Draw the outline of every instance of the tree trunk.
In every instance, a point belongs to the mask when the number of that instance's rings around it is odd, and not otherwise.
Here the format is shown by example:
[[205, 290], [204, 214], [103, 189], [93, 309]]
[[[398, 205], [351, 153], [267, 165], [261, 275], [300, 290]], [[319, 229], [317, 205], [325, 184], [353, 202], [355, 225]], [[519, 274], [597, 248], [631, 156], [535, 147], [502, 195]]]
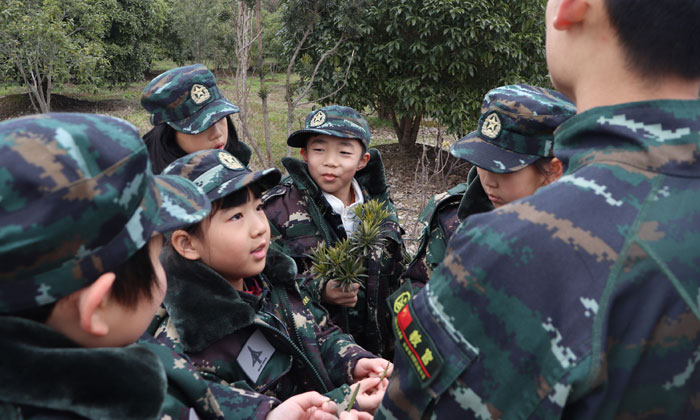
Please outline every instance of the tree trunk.
[[400, 150], [404, 153], [411, 153], [413, 152], [422, 119], [422, 114], [412, 117], [414, 118], [403, 116], [399, 121], [397, 118], [394, 110], [392, 108], [391, 113], [391, 117], [395, 132], [398, 138]]
[[264, 131], [266, 150], [267, 168], [272, 166], [271, 144], [270, 127], [268, 105], [268, 93], [265, 87], [264, 59], [262, 37], [261, 4], [261, 0], [256, 0], [256, 6], [257, 35], [258, 39], [258, 69], [260, 81], [260, 90], [259, 95], [262, 102], [262, 106], [264, 126]]

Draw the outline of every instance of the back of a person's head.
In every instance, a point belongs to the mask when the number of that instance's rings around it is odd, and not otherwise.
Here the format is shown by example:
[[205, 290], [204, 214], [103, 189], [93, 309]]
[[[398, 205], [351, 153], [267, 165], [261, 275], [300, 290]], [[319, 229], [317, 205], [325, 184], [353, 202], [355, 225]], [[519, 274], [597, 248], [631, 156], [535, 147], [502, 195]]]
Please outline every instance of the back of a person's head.
[[610, 21], [627, 55], [626, 59], [631, 70], [645, 77], [654, 78], [669, 76], [687, 79], [695, 79], [700, 77], [700, 1], [694, 0], [604, 0]]

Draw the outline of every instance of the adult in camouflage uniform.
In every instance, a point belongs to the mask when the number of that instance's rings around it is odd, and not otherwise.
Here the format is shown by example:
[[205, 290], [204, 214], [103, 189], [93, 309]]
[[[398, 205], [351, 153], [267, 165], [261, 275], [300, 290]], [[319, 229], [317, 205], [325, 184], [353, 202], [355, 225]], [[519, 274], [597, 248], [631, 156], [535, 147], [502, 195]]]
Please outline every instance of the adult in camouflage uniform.
[[[377, 200], [391, 213], [383, 226], [386, 241], [384, 247], [368, 258], [366, 286], [358, 290], [357, 303], [351, 308], [324, 302], [334, 322], [354, 337], [358, 344], [374, 353], [389, 357], [393, 350], [393, 342], [390, 330], [390, 313], [382, 302], [398, 287], [400, 274], [403, 268], [403, 245], [396, 210], [390, 198], [383, 165], [379, 151], [375, 149], [368, 149], [370, 142], [369, 126], [364, 117], [351, 108], [339, 106], [328, 106], [309, 113], [305, 121], [305, 129], [292, 133], [286, 143], [291, 146], [305, 148], [308, 139], [314, 136], [323, 135], [341, 139], [356, 139], [369, 154], [369, 161], [364, 168], [356, 172], [355, 177], [362, 196], [355, 199], [360, 201]], [[281, 184], [265, 193], [263, 199], [265, 210], [271, 225], [273, 240], [296, 262], [300, 275], [300, 282], [314, 300], [321, 301], [326, 282], [315, 280], [310, 273], [312, 249], [323, 243], [330, 246], [347, 236], [341, 216], [333, 210], [322, 190], [310, 175], [308, 163], [292, 158], [283, 158], [282, 163], [290, 175]]]
[[[153, 333], [177, 351], [188, 355], [204, 376], [212, 380], [257, 392], [261, 405], [266, 407], [271, 396], [283, 400], [305, 391], [314, 390], [325, 394], [338, 403], [339, 410], [347, 407], [352, 391], [348, 385], [360, 379], [358, 374], [374, 356], [353, 342], [352, 338], [330, 323], [326, 311], [315, 302], [302, 295], [295, 280], [296, 267], [292, 259], [272, 249], [268, 252], [264, 273], [243, 279], [242, 287], [250, 291], [238, 290], [229, 279], [209, 265], [200, 257], [191, 257], [187, 249], [195, 230], [174, 232], [171, 246], [166, 247], [161, 258], [169, 280], [169, 290], [164, 302], [165, 310], [151, 327]], [[165, 169], [163, 173], [187, 177], [206, 192], [212, 203], [222, 203], [237, 193], [247, 194], [249, 188], [260, 189], [278, 183], [281, 174], [275, 169], [251, 172], [226, 151], [208, 150], [198, 152], [179, 159]], [[234, 204], [234, 212], [241, 215], [239, 222], [256, 223]], [[213, 246], [207, 237], [199, 237], [205, 249]], [[384, 367], [387, 362], [379, 359], [369, 364]], [[379, 379], [370, 379], [364, 382], [363, 389], [374, 383]], [[375, 409], [381, 397], [377, 396], [373, 403]], [[262, 212], [264, 225], [264, 230], [269, 228]], [[226, 211], [225, 203], [217, 211]], [[233, 239], [239, 242], [246, 240], [242, 237]], [[231, 272], [221, 267], [223, 273]]]
[[546, 12], [548, 65], [555, 87], [575, 101], [579, 113], [561, 125], [555, 133], [555, 153], [568, 167], [563, 178], [527, 198], [495, 210], [467, 218], [452, 237], [443, 263], [436, 269], [428, 285], [413, 298], [393, 300], [397, 314], [396, 330], [402, 341], [397, 350], [395, 372], [376, 418], [397, 418], [660, 419], [699, 418], [700, 373], [697, 368], [700, 339], [699, 283], [700, 273], [700, 104], [697, 99], [700, 81], [699, 29], [700, 5], [697, 1], [549, 0]]
[[[152, 285], [150, 281], [140, 289], [124, 277], [109, 280], [109, 271], [121, 272], [120, 266], [131, 260], [146, 246], [157, 248], [158, 234], [205, 218], [210, 204], [190, 182], [176, 177], [153, 176], [145, 147], [133, 126], [117, 118], [83, 114], [43, 114], [0, 123], [0, 163], [3, 181], [0, 185], [0, 260], [0, 354], [0, 417], [4, 419], [41, 418], [127, 418], [139, 419], [188, 418], [194, 413], [201, 418], [224, 418], [215, 394], [183, 358], [156, 342], [145, 345], [129, 345], [142, 333], [160, 301], [155, 291], [146, 292]], [[135, 304], [98, 302], [102, 308], [124, 314], [124, 323], [146, 322], [141, 330], [130, 325], [116, 325], [106, 318], [103, 311], [80, 308], [80, 321], [66, 315], [77, 293], [82, 302], [93, 302], [97, 288], [105, 285], [108, 281], [109, 296], [119, 303], [118, 282], [126, 282]], [[169, 363], [161, 363], [156, 353], [164, 351]]]
[[239, 112], [239, 108], [225, 98], [219, 89], [214, 75], [201, 63], [169, 70], [156, 77], [144, 88], [141, 98], [141, 105], [151, 114], [150, 120], [154, 128], [144, 135], [155, 173], [159, 173], [176, 159], [198, 150], [211, 149], [227, 150], [247, 165], [251, 156], [251, 150], [247, 145], [239, 141], [235, 127], [231, 119], [232, 115]]
[[[451, 154], [474, 165], [468, 173], [467, 182], [459, 184], [440, 194], [431, 197], [419, 218], [425, 226], [422, 232], [418, 249], [405, 274], [415, 286], [422, 287], [428, 280], [432, 272], [444, 258], [448, 241], [459, 225], [467, 216], [492, 210], [494, 206], [482, 184], [486, 182], [492, 194], [509, 187], [505, 183], [521, 182], [534, 184], [519, 186], [517, 190], [509, 192], [508, 198], [518, 198], [558, 179], [562, 172], [561, 163], [552, 156], [553, 133], [557, 126], [576, 113], [575, 107], [569, 99], [555, 91], [526, 85], [509, 85], [493, 89], [487, 93], [483, 101], [478, 129], [457, 141], [451, 148]], [[489, 130], [494, 121], [494, 111], [499, 118], [502, 129], [495, 138]], [[516, 179], [511, 178], [530, 165], [532, 174], [522, 174]], [[489, 180], [481, 180], [478, 169], [488, 172]], [[508, 179], [496, 174], [508, 174]]]

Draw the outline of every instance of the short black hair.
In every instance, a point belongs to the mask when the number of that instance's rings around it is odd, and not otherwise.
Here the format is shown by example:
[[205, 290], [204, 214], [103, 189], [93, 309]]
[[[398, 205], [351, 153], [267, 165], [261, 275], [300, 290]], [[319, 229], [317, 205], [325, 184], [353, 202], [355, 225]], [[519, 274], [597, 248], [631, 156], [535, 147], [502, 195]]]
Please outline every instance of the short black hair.
[[700, 77], [700, 2], [696, 0], [605, 0], [606, 9], [612, 26], [615, 30], [626, 53], [628, 63], [631, 69], [640, 75], [648, 77], [679, 76], [685, 79], [694, 79]]
[[264, 190], [263, 186], [258, 181], [246, 187], [232, 193], [211, 203], [211, 210], [206, 219], [198, 223], [189, 226], [183, 230], [189, 234], [194, 236], [201, 237], [202, 233], [202, 224], [207, 222], [219, 211], [234, 207], [239, 206], [249, 201], [249, 196], [248, 191], [250, 190], [254, 198], [257, 199], [261, 197]]
[[[170, 163], [188, 154], [178, 146], [176, 139], [176, 130], [166, 123], [162, 123], [154, 127], [148, 132], [143, 137], [149, 152], [149, 156], [151, 160], [153, 173], [160, 174]], [[232, 122], [230, 116], [226, 116], [228, 129], [228, 138], [224, 149], [235, 156], [239, 146], [238, 135]]]
[[[121, 304], [128, 308], [135, 308], [141, 297], [151, 299], [153, 288], [158, 286], [155, 270], [151, 262], [148, 245], [145, 245], [129, 258], [128, 260], [115, 270], [116, 279], [111, 290], [111, 297]], [[16, 312], [9, 315], [28, 319], [42, 323], [46, 322], [51, 314], [57, 303], [52, 301], [52, 303]]]

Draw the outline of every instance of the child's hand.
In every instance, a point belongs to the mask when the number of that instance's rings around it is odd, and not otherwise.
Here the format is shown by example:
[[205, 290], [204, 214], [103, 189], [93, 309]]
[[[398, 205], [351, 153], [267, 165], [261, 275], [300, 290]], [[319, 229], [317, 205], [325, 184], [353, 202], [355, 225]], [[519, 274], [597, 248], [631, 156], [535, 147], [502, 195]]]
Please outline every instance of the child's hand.
[[[358, 360], [353, 371], [353, 379], [356, 381], [371, 377], [383, 377], [388, 378], [391, 374], [393, 370], [393, 364], [382, 358], [364, 358]], [[387, 371], [385, 376], [384, 374], [385, 368]]]
[[352, 285], [349, 291], [343, 292], [336, 280], [331, 280], [327, 282], [322, 295], [322, 301], [328, 303], [350, 307], [354, 307], [357, 303], [358, 299], [358, 292], [360, 285], [356, 283]]
[[356, 401], [362, 411], [365, 411], [374, 414], [380, 403], [383, 397], [389, 380], [380, 380], [380, 378], [366, 378], [350, 386], [354, 393], [355, 387], [361, 387], [356, 397]]
[[290, 397], [268, 414], [265, 420], [336, 420], [337, 405], [321, 394], [312, 391]]
[[346, 411], [341, 412], [339, 419], [342, 420], [369, 420], [373, 419], [372, 414], [362, 411], [352, 410], [348, 412]]

